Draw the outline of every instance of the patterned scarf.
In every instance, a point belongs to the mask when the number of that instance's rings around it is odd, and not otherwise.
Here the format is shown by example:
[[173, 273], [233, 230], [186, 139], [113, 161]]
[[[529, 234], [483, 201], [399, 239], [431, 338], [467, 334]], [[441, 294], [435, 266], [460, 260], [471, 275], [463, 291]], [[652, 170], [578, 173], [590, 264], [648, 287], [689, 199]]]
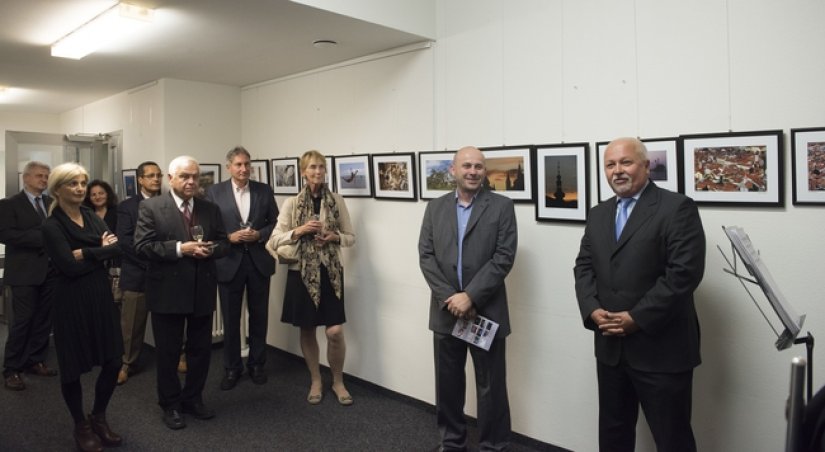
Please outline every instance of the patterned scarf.
[[[299, 241], [299, 251], [302, 280], [317, 309], [320, 302], [321, 290], [321, 265], [326, 267], [332, 286], [338, 299], [342, 299], [342, 282], [343, 268], [338, 256], [337, 250], [341, 247], [339, 243], [329, 243], [325, 246], [317, 246], [314, 237], [306, 236]], [[322, 189], [320, 212], [326, 211], [323, 228], [327, 231], [339, 232], [339, 211], [336, 201], [325, 185]], [[313, 217], [313, 201], [308, 183], [298, 195], [294, 214], [295, 226], [303, 225]]]

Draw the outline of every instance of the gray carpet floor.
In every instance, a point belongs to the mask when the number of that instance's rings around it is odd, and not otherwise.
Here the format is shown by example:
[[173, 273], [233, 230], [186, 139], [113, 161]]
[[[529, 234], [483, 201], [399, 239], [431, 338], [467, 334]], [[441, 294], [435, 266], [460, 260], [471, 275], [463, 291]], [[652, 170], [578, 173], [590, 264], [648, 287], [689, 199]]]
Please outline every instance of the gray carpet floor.
[[[141, 360], [143, 369], [116, 390], [107, 413], [108, 420], [113, 429], [124, 437], [125, 444], [117, 450], [126, 451], [427, 451], [436, 449], [439, 441], [433, 406], [347, 376], [347, 385], [356, 402], [350, 407], [339, 406], [330, 388], [331, 376], [324, 368], [325, 392], [322, 404], [312, 406], [305, 401], [309, 378], [302, 358], [273, 348], [269, 349], [267, 368], [269, 380], [265, 385], [256, 385], [245, 375], [234, 390], [220, 391], [219, 384], [222, 376], [220, 348], [213, 350], [212, 363], [203, 401], [218, 414], [213, 420], [199, 421], [187, 416], [187, 428], [176, 431], [169, 430], [162, 422], [155, 390], [154, 350], [146, 345]], [[48, 378], [25, 375], [27, 389], [19, 392], [0, 389], [0, 451], [74, 451], [71, 419], [60, 394], [59, 377]], [[515, 434], [511, 451], [560, 451], [564, 450]], [[90, 410], [97, 370], [82, 377], [85, 405]], [[0, 323], [0, 348], [7, 335], [6, 325]], [[476, 447], [476, 432], [471, 423], [470, 440], [472, 448]], [[47, 364], [56, 368], [53, 353]]]

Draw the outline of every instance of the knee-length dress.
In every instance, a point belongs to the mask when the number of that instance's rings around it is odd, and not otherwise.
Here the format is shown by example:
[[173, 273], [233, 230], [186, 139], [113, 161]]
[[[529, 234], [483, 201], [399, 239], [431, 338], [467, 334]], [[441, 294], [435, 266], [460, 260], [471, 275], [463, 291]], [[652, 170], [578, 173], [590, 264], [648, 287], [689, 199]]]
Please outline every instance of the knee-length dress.
[[[119, 313], [114, 302], [105, 261], [122, 254], [118, 244], [101, 247], [101, 238], [108, 226], [87, 207], [81, 207], [83, 227], [72, 221], [60, 207], [56, 207], [43, 224], [42, 228], [45, 249], [50, 259], [48, 282], [54, 291], [53, 312], [54, 339], [61, 379], [65, 383], [77, 380], [81, 374], [90, 371], [92, 367], [122, 357], [123, 347]], [[77, 262], [72, 253], [76, 249], [82, 249], [83, 259]]]

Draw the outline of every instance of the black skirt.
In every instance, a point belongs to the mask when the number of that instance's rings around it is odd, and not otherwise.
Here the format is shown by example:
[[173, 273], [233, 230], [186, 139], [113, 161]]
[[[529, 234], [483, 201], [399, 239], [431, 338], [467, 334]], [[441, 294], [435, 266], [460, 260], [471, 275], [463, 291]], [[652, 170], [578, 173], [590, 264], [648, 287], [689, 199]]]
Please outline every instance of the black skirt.
[[307, 328], [311, 327], [340, 325], [346, 322], [343, 297], [339, 300], [330, 282], [329, 276], [326, 267], [321, 265], [321, 299], [317, 309], [302, 280], [300, 271], [292, 270], [288, 271], [282, 312], [281, 321], [295, 326]]

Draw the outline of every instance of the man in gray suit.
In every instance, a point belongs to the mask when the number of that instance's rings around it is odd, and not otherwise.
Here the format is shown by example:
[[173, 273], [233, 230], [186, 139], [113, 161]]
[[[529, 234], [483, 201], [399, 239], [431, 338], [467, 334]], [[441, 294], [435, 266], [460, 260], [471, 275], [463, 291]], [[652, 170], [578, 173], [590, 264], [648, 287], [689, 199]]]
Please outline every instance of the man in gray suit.
[[636, 138], [619, 138], [609, 144], [604, 153], [605, 176], [617, 196], [591, 208], [574, 271], [577, 297], [584, 326], [594, 332], [599, 398], [599, 443], [601, 451], [632, 452], [635, 448], [636, 420], [641, 405], [659, 451], [696, 451], [696, 446], [690, 423], [693, 369], [700, 364], [699, 326], [692, 294], [702, 279], [705, 262], [705, 238], [698, 210], [691, 198], [657, 187], [649, 178], [649, 162], [644, 144]]
[[225, 329], [223, 355], [225, 374], [220, 384], [221, 390], [230, 390], [235, 387], [245, 367], [241, 357], [241, 329], [243, 296], [246, 291], [249, 316], [249, 353], [246, 365], [251, 380], [258, 385], [268, 381], [265, 372], [270, 278], [275, 272], [275, 262], [264, 247], [277, 221], [278, 211], [273, 192], [269, 185], [251, 179], [251, 156], [244, 147], [237, 146], [226, 154], [226, 165], [232, 179], [209, 186], [205, 199], [213, 202], [219, 207], [231, 247], [228, 255], [216, 261], [221, 310]]
[[[506, 383], [505, 338], [510, 332], [506, 290], [504, 281], [513, 264], [517, 246], [517, 227], [512, 200], [482, 188], [486, 177], [485, 159], [481, 151], [473, 147], [464, 147], [456, 153], [450, 171], [456, 181], [457, 189], [429, 203], [425, 212], [419, 240], [420, 268], [431, 290], [429, 327], [434, 334], [437, 421], [441, 436], [441, 451], [467, 450], [467, 436], [464, 412], [466, 378], [464, 372], [468, 348], [474, 364], [478, 402], [479, 445], [481, 450], [505, 450], [508, 446], [510, 430], [510, 417]], [[472, 319], [478, 315], [491, 319], [501, 325], [488, 352], [450, 335], [457, 319]]]

